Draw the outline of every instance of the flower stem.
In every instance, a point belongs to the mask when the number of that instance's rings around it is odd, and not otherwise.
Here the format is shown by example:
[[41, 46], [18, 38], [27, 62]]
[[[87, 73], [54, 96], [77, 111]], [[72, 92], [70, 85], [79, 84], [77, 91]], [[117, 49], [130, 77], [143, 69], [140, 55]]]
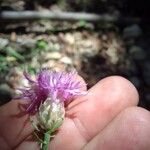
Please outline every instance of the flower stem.
[[48, 132], [44, 133], [44, 138], [42, 146], [42, 149], [40, 150], [48, 150], [48, 147], [50, 139], [51, 138], [50, 131], [46, 131]]

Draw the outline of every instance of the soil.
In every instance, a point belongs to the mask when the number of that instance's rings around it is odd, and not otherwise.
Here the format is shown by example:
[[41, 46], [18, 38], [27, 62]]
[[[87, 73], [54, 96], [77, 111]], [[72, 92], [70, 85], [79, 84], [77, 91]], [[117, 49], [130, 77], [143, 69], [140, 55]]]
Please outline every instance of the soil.
[[39, 1], [29, 1], [17, 0], [10, 4], [10, 1], [1, 1], [1, 10], [39, 10], [37, 11], [46, 10], [69, 11], [82, 11], [98, 13], [110, 13], [112, 14], [130, 17], [139, 17], [142, 22], [129, 24], [127, 23], [118, 24], [105, 22], [106, 23], [91, 23], [83, 21], [74, 22], [56, 21], [43, 20], [33, 21], [9, 22], [0, 22], [1, 27], [0, 32], [0, 95], [2, 98], [1, 104], [8, 102], [17, 93], [16, 89], [27, 84], [22, 74], [24, 70], [28, 71], [32, 76], [42, 68], [46, 68], [58, 70], [69, 70], [75, 68], [85, 80], [89, 88], [91, 87], [102, 78], [112, 75], [120, 75], [130, 80], [137, 88], [140, 94], [140, 101], [139, 105], [147, 109], [150, 109], [150, 96], [149, 92], [150, 88], [150, 62], [149, 58], [150, 54], [150, 33], [148, 21], [146, 15], [140, 13], [139, 4], [133, 10], [133, 4], [126, 0], [122, 1], [117, 0], [116, 3], [104, 1], [103, 0], [97, 5], [92, 1], [83, 2], [71, 1], [67, 3], [67, 0]]

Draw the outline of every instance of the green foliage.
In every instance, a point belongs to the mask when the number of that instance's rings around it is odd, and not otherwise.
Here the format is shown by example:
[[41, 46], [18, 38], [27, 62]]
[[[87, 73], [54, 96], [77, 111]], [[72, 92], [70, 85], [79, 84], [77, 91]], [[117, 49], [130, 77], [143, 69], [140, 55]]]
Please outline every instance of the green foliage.
[[37, 68], [33, 67], [30, 65], [27, 66], [27, 71], [28, 73], [33, 75], [36, 74]]
[[47, 42], [41, 39], [42, 40], [38, 40], [36, 44], [36, 49], [38, 49], [43, 50], [41, 49], [45, 50], [47, 48], [48, 44]]
[[5, 50], [8, 56], [10, 56], [16, 58], [16, 60], [24, 61], [25, 60], [23, 56], [11, 47], [10, 48], [9, 46], [5, 48]]
[[78, 23], [79, 27], [86, 28], [88, 23], [85, 21], [84, 20], [80, 20]]
[[2, 49], [4, 50], [1, 50], [0, 61], [0, 71], [3, 72], [4, 75], [6, 73], [9, 72], [9, 69], [16, 64], [18, 64], [20, 62], [24, 62], [25, 58], [16, 50], [9, 46], [7, 46]]
[[42, 40], [38, 40], [36, 43], [34, 48], [32, 49], [31, 50], [29, 53], [25, 54], [26, 59], [31, 59], [36, 56], [40, 54], [42, 51], [46, 51], [48, 48], [48, 44], [45, 40], [41, 39]]
[[5, 72], [9, 70], [9, 68], [7, 62], [6, 57], [2, 56], [0, 56], [0, 72]]

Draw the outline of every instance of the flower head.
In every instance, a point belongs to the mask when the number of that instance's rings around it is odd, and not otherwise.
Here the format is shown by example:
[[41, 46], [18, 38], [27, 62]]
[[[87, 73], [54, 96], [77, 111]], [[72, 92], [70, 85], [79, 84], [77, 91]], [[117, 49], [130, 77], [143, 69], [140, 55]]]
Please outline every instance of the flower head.
[[42, 70], [39, 74], [37, 80], [40, 87], [46, 91], [48, 91], [54, 100], [58, 98], [62, 101], [65, 101], [73, 98], [74, 96], [83, 94], [84, 92], [80, 90], [85, 85], [82, 85], [82, 83], [78, 81], [76, 81], [77, 73], [76, 71], [68, 72], [70, 73], [64, 72], [58, 72], [46, 70]]
[[50, 98], [50, 100], [54, 102], [58, 100], [59, 99], [63, 103], [74, 98], [74, 96], [86, 94], [85, 93], [84, 91], [81, 91], [82, 87], [84, 86], [80, 81], [76, 80], [77, 74], [76, 70], [68, 73], [66, 72], [59, 72], [47, 70], [41, 70], [38, 74], [35, 81], [31, 79], [29, 75], [25, 73], [24, 74], [24, 75], [29, 82], [30, 86], [28, 88], [22, 89], [21, 90], [22, 93], [21, 98], [24, 98], [29, 100], [30, 101], [28, 106], [27, 108], [27, 112], [31, 114], [37, 112], [42, 102], [43, 103], [49, 96]]
[[37, 119], [39, 123], [40, 127], [46, 130], [53, 130], [50, 132], [53, 132], [57, 130], [61, 125], [62, 124], [64, 119], [65, 113], [64, 107], [62, 102], [58, 102], [60, 101], [58, 100], [54, 102], [50, 100], [52, 99], [48, 98], [44, 103], [40, 105], [39, 110], [37, 115]]

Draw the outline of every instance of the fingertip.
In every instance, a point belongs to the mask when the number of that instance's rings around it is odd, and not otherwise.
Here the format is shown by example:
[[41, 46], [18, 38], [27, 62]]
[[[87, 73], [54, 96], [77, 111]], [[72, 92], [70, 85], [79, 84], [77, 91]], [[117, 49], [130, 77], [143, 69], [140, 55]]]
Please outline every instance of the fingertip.
[[[115, 95], [116, 99], [118, 97], [120, 99], [122, 98], [128, 100], [131, 105], [137, 105], [139, 100], [139, 95], [137, 89], [135, 87], [130, 81], [123, 77], [119, 76], [109, 76], [111, 77], [107, 77], [101, 80], [92, 88], [91, 88], [89, 92], [92, 93], [103, 91], [104, 95], [107, 95], [104, 93], [112, 93], [110, 94]], [[111, 99], [111, 96], [110, 97]]]
[[[124, 78], [119, 76], [112, 76], [103, 79], [94, 86], [88, 91], [88, 94], [76, 100], [72, 104], [71, 103], [67, 112], [68, 115], [72, 116], [72, 114], [77, 117], [78, 117], [81, 122], [81, 124], [85, 127], [87, 131], [89, 136], [86, 138], [88, 139], [94, 136], [100, 131], [110, 122], [122, 111], [128, 107], [135, 106], [137, 105], [138, 101], [138, 93], [136, 89], [131, 82]], [[91, 124], [92, 121], [92, 126]]]

